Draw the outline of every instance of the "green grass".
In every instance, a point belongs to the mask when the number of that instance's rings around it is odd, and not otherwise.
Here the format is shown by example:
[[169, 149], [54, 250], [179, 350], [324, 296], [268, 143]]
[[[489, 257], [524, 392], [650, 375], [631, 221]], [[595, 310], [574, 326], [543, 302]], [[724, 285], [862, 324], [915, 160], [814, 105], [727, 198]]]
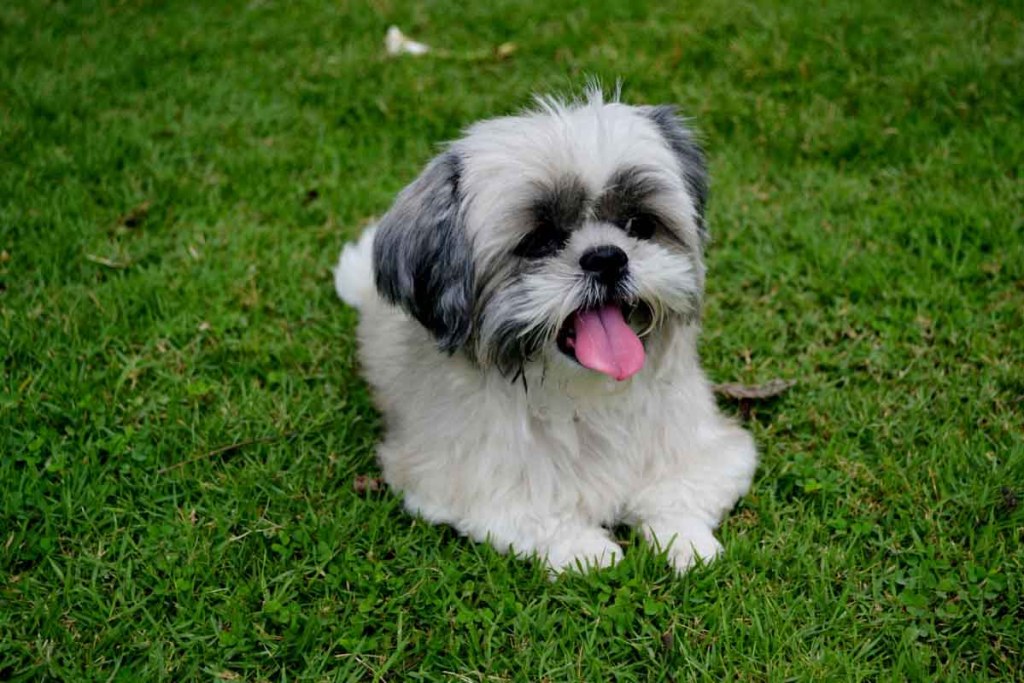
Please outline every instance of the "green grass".
[[[1008, 680], [1024, 676], [1024, 185], [1024, 8], [1018, 3], [663, 3], [474, 2], [463, 8], [412, 2], [20, 2], [0, 7], [0, 680], [691, 680]], [[750, 419], [764, 457], [754, 487], [722, 529], [726, 555], [680, 579], [627, 533], [627, 560], [613, 570], [549, 582], [543, 570], [406, 517], [392, 494], [353, 492], [352, 477], [376, 472], [372, 452], [381, 428], [353, 360], [354, 314], [335, 300], [328, 272], [342, 244], [382, 211], [442, 141], [476, 119], [515, 111], [535, 92], [577, 90], [588, 75], [624, 82], [624, 98], [635, 103], [677, 102], [704, 133], [714, 177], [708, 304], [702, 354], [715, 381], [800, 380], [797, 388]], [[390, 22], [456, 56], [390, 60], [382, 56], [382, 37]], [[518, 47], [508, 60], [484, 56], [506, 40]]]

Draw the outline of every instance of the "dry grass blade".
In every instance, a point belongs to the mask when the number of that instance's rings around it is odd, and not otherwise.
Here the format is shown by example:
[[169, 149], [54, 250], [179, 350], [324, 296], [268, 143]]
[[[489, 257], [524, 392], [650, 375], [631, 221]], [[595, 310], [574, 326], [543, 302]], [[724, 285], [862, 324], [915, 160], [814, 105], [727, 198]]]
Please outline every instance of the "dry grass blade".
[[85, 257], [88, 261], [113, 269], [123, 269], [127, 268], [131, 265], [130, 263], [117, 261], [107, 258], [91, 254], [86, 254]]
[[212, 450], [197, 455], [191, 458], [181, 461], [160, 469], [158, 473], [163, 474], [168, 472], [198, 461], [218, 455], [227, 453], [252, 445], [270, 443], [293, 437], [298, 432], [291, 432], [285, 434], [268, 437], [246, 440], [225, 445]]

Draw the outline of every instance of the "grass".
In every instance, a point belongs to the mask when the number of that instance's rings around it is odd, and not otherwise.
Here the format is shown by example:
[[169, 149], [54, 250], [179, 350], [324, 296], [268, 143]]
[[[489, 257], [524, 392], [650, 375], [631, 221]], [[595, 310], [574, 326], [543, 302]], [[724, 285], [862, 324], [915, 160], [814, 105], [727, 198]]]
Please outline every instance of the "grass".
[[[1024, 219], [1024, 47], [1019, 3], [761, 3], [477, 2], [464, 7], [414, 2], [17, 2], [0, 5], [0, 562], [0, 680], [637, 680], [1009, 680], [1024, 676]], [[773, 404], [756, 407], [750, 422], [764, 455], [755, 486], [722, 529], [725, 557], [680, 579], [627, 533], [627, 560], [613, 570], [549, 582], [541, 569], [406, 517], [392, 494], [354, 492], [353, 477], [376, 472], [372, 452], [381, 427], [354, 366], [353, 315], [334, 298], [328, 271], [340, 247], [385, 207], [441, 142], [472, 121], [522, 108], [533, 91], [572, 91], [589, 75], [624, 80], [624, 98], [635, 103], [677, 102], [704, 132], [714, 177], [708, 306], [702, 354], [717, 382], [797, 378], [799, 386]], [[388, 24], [456, 54], [390, 61], [381, 54]], [[506, 60], [486, 56], [504, 41], [517, 47]]]

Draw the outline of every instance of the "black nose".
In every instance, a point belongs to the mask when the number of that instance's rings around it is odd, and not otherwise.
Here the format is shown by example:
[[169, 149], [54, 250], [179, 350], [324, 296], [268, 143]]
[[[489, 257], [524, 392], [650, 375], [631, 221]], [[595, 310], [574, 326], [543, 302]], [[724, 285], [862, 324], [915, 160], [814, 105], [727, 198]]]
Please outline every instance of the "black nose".
[[584, 252], [580, 258], [580, 265], [584, 270], [595, 274], [603, 283], [610, 284], [616, 282], [625, 274], [628, 261], [627, 255], [621, 248], [611, 245], [604, 245], [591, 248]]

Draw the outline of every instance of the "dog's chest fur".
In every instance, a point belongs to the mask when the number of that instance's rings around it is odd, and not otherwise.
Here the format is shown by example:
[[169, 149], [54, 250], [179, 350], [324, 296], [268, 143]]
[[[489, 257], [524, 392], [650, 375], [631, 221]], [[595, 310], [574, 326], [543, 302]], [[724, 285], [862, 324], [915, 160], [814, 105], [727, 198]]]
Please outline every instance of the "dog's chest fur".
[[[542, 416], [534, 414], [529, 419], [536, 453], [544, 453], [555, 478], [551, 480], [560, 483], [562, 491], [552, 491], [554, 497], [563, 498], [566, 505], [572, 505], [571, 497], [576, 497], [575, 507], [587, 518], [606, 523], [620, 519], [625, 502], [645, 480], [653, 459], [647, 438], [635, 431], [643, 427], [620, 410], [590, 406], [573, 409], [562, 414]], [[536, 468], [526, 468], [532, 477]], [[658, 429], [654, 424], [649, 429]]]
[[[485, 496], [530, 501], [545, 508], [571, 511], [595, 522], [609, 523], [623, 520], [625, 502], [668, 467], [678, 467], [674, 455], [681, 453], [704, 412], [701, 401], [689, 400], [690, 386], [702, 379], [693, 348], [696, 332], [686, 327], [663, 336], [663, 343], [651, 349], [651, 363], [630, 383], [613, 383], [603, 378], [573, 375], [571, 380], [557, 367], [535, 367], [515, 383], [496, 372], [485, 372], [471, 363], [431, 352], [423, 331], [394, 309], [374, 306], [365, 312], [360, 326], [362, 357], [379, 403], [388, 418], [388, 438], [380, 452], [388, 483], [402, 490], [426, 488], [423, 483], [434, 480], [437, 490], [460, 490], [459, 499], [475, 505]], [[687, 413], [672, 414], [665, 406], [689, 405]], [[394, 344], [423, 352], [393, 354]], [[405, 408], [400, 415], [387, 409], [400, 400]], [[495, 482], [505, 483], [496, 491]]]
[[524, 386], [507, 385], [504, 389], [508, 415], [523, 431], [508, 457], [509, 468], [518, 468], [517, 476], [532, 490], [563, 507], [570, 507], [592, 520], [609, 523], [624, 519], [626, 501], [635, 496], [667, 466], [677, 466], [672, 460], [692, 430], [688, 416], [674, 415], [674, 424], [665, 424], [666, 405], [673, 405], [686, 390], [687, 379], [677, 377], [686, 354], [666, 366], [657, 352], [652, 367], [634, 383], [616, 385], [601, 378], [588, 378], [594, 381], [567, 384], [555, 376], [535, 377]]

